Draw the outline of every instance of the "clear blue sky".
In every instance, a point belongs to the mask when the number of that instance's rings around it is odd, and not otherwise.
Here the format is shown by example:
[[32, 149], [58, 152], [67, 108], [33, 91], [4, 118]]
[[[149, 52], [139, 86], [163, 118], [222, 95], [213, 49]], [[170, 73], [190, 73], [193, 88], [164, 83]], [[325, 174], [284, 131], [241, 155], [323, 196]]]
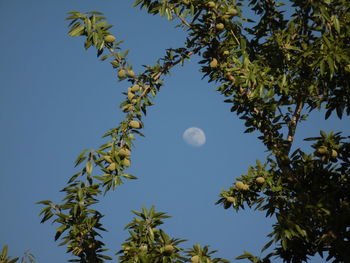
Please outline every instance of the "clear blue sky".
[[[137, 72], [145, 64], [152, 64], [162, 55], [165, 48], [181, 46], [185, 35], [170, 22], [131, 7], [133, 1], [121, 0], [30, 1], [20, 0], [0, 0], [0, 30], [1, 34], [0, 49], [1, 54], [0, 67], [1, 86], [0, 91], [0, 120], [1, 126], [0, 149], [0, 212], [0, 247], [8, 243], [11, 256], [21, 256], [24, 250], [30, 249], [40, 263], [48, 262], [53, 263], [65, 262], [69, 258], [65, 253], [65, 247], [60, 247], [53, 241], [55, 227], [49, 224], [40, 224], [39, 212], [41, 207], [35, 204], [39, 200], [47, 199], [58, 201], [64, 196], [58, 191], [64, 187], [69, 177], [76, 172], [72, 163], [84, 148], [96, 148], [103, 143], [101, 135], [110, 128], [116, 126], [123, 116], [118, 104], [125, 98], [121, 93], [127, 89], [127, 83], [117, 82], [115, 72], [108, 63], [96, 59], [95, 51], [84, 51], [82, 39], [67, 37], [67, 23], [64, 19], [68, 11], [74, 10], [83, 12], [95, 10], [104, 12], [110, 23], [116, 25], [110, 30], [131, 50], [129, 58]], [[183, 245], [190, 247], [196, 243], [206, 244], [219, 251], [217, 255], [231, 260], [246, 250], [257, 254], [266, 241], [265, 235], [270, 232], [273, 219], [265, 219], [262, 213], [247, 210], [237, 213], [214, 205], [222, 188], [227, 188], [257, 159], [264, 160], [264, 148], [256, 138], [258, 134], [244, 134], [244, 123], [229, 111], [230, 106], [223, 103], [224, 98], [215, 91], [215, 86], [201, 79], [195, 57], [189, 65], [176, 68], [166, 82], [145, 120], [145, 138], [137, 138], [132, 156], [131, 173], [140, 178], [136, 181], [128, 181], [114, 192], [106, 196], [99, 207], [106, 216], [103, 221], [109, 232], [104, 234], [104, 241], [111, 250], [110, 255], [117, 251], [128, 234], [122, 229], [132, 218], [131, 210], [155, 205], [157, 210], [166, 212], [173, 217], [165, 221], [164, 228], [171, 236], [190, 240]], [[340, 122], [333, 118], [326, 123], [319, 116], [314, 116], [297, 131], [297, 142], [300, 147], [304, 137], [318, 135], [319, 129], [350, 132], [348, 118]], [[188, 145], [182, 140], [182, 131], [191, 126], [201, 127], [206, 134], [207, 142], [204, 146], [196, 148]]]

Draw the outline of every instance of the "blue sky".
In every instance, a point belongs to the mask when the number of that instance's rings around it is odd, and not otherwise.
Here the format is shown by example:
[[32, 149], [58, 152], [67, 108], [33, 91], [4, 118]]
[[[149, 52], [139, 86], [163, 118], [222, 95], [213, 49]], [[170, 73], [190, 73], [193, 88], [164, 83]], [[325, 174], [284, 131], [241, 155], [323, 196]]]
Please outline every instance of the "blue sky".
[[[95, 10], [104, 12], [111, 24], [116, 25], [111, 30], [116, 37], [125, 41], [123, 46], [130, 49], [129, 58], [136, 72], [145, 64], [153, 64], [166, 48], [181, 46], [185, 35], [171, 23], [156, 16], [151, 16], [131, 6], [133, 1], [115, 0], [98, 1], [94, 0], [56, 1], [38, 0], [34, 1], [14, 0], [0, 0], [0, 30], [1, 34], [0, 49], [1, 54], [0, 67], [1, 84], [0, 95], [1, 150], [0, 183], [0, 245], [9, 244], [10, 255], [19, 256], [28, 248], [36, 256], [37, 262], [64, 263], [68, 258], [64, 247], [60, 247], [53, 241], [55, 227], [49, 224], [40, 224], [38, 200], [48, 199], [59, 202], [63, 196], [59, 191], [63, 188], [70, 177], [75, 171], [73, 161], [84, 148], [96, 148], [103, 143], [102, 134], [123, 119], [123, 114], [118, 107], [124, 97], [121, 93], [127, 89], [127, 82], [117, 82], [115, 72], [107, 62], [99, 62], [93, 50], [85, 51], [83, 47], [83, 39], [69, 38], [67, 32], [66, 12], [74, 10], [82, 12]], [[264, 148], [256, 138], [258, 134], [244, 134], [245, 127], [239, 119], [229, 111], [230, 106], [223, 103], [224, 98], [215, 91], [215, 85], [202, 80], [197, 64], [198, 58], [193, 58], [192, 63], [174, 69], [145, 118], [145, 138], [137, 138], [132, 156], [131, 173], [140, 178], [136, 181], [128, 181], [114, 192], [107, 195], [101, 202], [100, 209], [106, 215], [103, 221], [109, 232], [104, 235], [104, 241], [111, 250], [110, 255], [117, 251], [128, 234], [122, 229], [132, 218], [131, 210], [155, 205], [157, 210], [166, 212], [173, 217], [165, 221], [164, 229], [173, 237], [189, 239], [184, 245], [190, 247], [197, 242], [220, 251], [216, 255], [232, 260], [246, 250], [256, 254], [267, 240], [265, 236], [270, 232], [273, 219], [266, 219], [262, 213], [246, 210], [238, 213], [214, 205], [222, 188], [227, 188], [257, 159], [263, 160], [265, 155]], [[317, 135], [320, 129], [350, 132], [348, 118], [341, 121], [332, 118], [326, 122], [316, 114], [297, 131], [296, 146], [303, 146], [302, 138]], [[201, 147], [191, 147], [182, 140], [182, 133], [191, 126], [200, 127], [206, 133], [207, 143]]]

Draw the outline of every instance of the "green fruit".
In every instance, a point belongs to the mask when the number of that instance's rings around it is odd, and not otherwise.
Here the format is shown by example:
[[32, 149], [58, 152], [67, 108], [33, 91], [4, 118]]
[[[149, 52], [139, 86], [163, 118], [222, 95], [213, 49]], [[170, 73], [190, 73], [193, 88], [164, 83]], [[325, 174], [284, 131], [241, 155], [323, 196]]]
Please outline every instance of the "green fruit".
[[107, 168], [107, 170], [112, 171], [116, 170], [116, 163], [111, 163]]
[[227, 75], [227, 79], [233, 82], [235, 81], [235, 79], [233, 75], [232, 76], [231, 72], [227, 72], [226, 77]]
[[338, 156], [338, 152], [336, 150], [332, 149], [332, 154], [330, 155], [334, 158], [336, 158]]
[[141, 245], [139, 249], [140, 249], [141, 252], [147, 252], [148, 248], [149, 247], [145, 244], [144, 244], [142, 245]]
[[346, 70], [344, 71], [350, 72], [350, 64], [349, 64], [347, 65], [346, 65], [344, 69]]
[[133, 92], [138, 92], [140, 89], [139, 85], [133, 85], [130, 90]]
[[132, 128], [137, 129], [141, 128], [141, 126], [140, 122], [136, 121], [132, 120], [134, 121], [130, 121], [129, 126]]
[[216, 4], [215, 6], [215, 2], [211, 1], [207, 3], [207, 6], [210, 8], [215, 8]]
[[131, 153], [129, 149], [125, 148], [121, 148], [118, 152], [118, 155], [122, 157], [130, 156]]
[[116, 39], [113, 35], [110, 34], [110, 35], [105, 36], [104, 39], [105, 42], [110, 43], [114, 42]]
[[188, 0], [183, 0], [183, 2], [182, 0], [183, 4], [188, 5], [190, 4], [190, 1]]
[[212, 68], [216, 68], [218, 66], [218, 62], [217, 59], [214, 58], [210, 63], [210, 67]]
[[191, 262], [195, 263], [199, 263], [200, 259], [198, 255], [194, 255], [196, 256], [191, 257]]
[[122, 160], [122, 165], [126, 167], [129, 167], [130, 165], [130, 160], [126, 158]]
[[129, 112], [133, 110], [133, 106], [129, 104], [129, 105], [124, 106], [123, 108], [123, 112]]
[[128, 100], [131, 101], [135, 96], [135, 94], [131, 92], [128, 92]]
[[124, 70], [122, 69], [119, 70], [117, 76], [118, 74], [119, 79], [124, 79], [126, 76], [126, 74]]
[[328, 153], [328, 148], [325, 146], [321, 146], [317, 149], [317, 153], [322, 154], [320, 155], [324, 155]]
[[258, 184], [263, 184], [265, 182], [265, 178], [263, 177], [258, 177], [257, 176], [256, 181]]
[[231, 203], [236, 203], [236, 198], [231, 196], [230, 196], [226, 198], [227, 201]]
[[236, 182], [235, 185], [238, 190], [248, 190], [249, 189], [249, 185], [245, 184], [242, 182]]
[[227, 50], [226, 49], [223, 53], [223, 55], [229, 55], [231, 53]]
[[174, 250], [174, 247], [171, 245], [166, 245], [164, 248], [164, 254], [169, 255], [171, 255]]
[[239, 13], [238, 12], [237, 10], [232, 8], [233, 9], [229, 9], [226, 13], [227, 15], [231, 16], [235, 16]]
[[111, 157], [109, 156], [104, 156], [104, 160], [108, 162], [108, 163], [112, 163], [113, 162]]
[[221, 30], [223, 30], [225, 28], [223, 23], [219, 23], [216, 25], [216, 29]]
[[134, 78], [135, 77], [135, 73], [131, 70], [128, 70], [127, 72], [127, 76], [130, 78]]
[[136, 104], [137, 103], [137, 99], [132, 99], [131, 102], [132, 104]]

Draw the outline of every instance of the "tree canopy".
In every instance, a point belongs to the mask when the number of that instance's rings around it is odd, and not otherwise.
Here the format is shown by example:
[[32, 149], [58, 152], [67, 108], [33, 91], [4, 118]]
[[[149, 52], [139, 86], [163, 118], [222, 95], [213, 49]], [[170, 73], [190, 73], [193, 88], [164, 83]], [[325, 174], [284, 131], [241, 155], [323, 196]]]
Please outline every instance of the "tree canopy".
[[[152, 66], [147, 65], [143, 72], [136, 73], [127, 58], [128, 50], [122, 50], [119, 36], [114, 36], [111, 26], [101, 12], [94, 11], [83, 13], [72, 10], [67, 18], [70, 23], [69, 36], [84, 38], [84, 49], [95, 48], [99, 59], [110, 62], [119, 80], [129, 82], [130, 86], [125, 93], [125, 99], [119, 106], [126, 115], [122, 123], [103, 134], [108, 141], [95, 150], [84, 150], [78, 157], [75, 164], [82, 169], [71, 177], [63, 191], [66, 196], [59, 205], [49, 200], [39, 201], [44, 207], [41, 212], [43, 222], [51, 220], [58, 225], [55, 237], [74, 257], [71, 261], [82, 262], [103, 262], [112, 258], [105, 255], [106, 248], [101, 236], [104, 229], [100, 221], [103, 216], [95, 207], [103, 195], [117, 188], [123, 181], [137, 178], [125, 171], [131, 164], [132, 151], [136, 135], [142, 135], [143, 119], [161, 87], [165, 85], [164, 79], [176, 65], [187, 63], [192, 56], [200, 56], [199, 64], [204, 77], [217, 86], [217, 91], [225, 97], [225, 102], [231, 105], [231, 112], [244, 121], [246, 132], [256, 134], [266, 148], [268, 156], [249, 168], [246, 174], [234, 179], [234, 183], [221, 193], [217, 204], [224, 208], [238, 211], [247, 207], [265, 211], [267, 217], [273, 216], [276, 220], [269, 235], [270, 241], [262, 246], [262, 256], [256, 256], [246, 252], [236, 258], [267, 263], [279, 258], [286, 262], [305, 262], [316, 253], [332, 262], [350, 262], [350, 146], [349, 137], [337, 131], [327, 133], [321, 130], [319, 135], [304, 140], [311, 141], [311, 150], [306, 145], [295, 145], [294, 140], [299, 123], [308, 120], [309, 115], [315, 111], [323, 113], [326, 120], [332, 113], [341, 119], [350, 112], [350, 2], [345, 0], [296, 1], [252, 0], [224, 0], [214, 1], [192, 0], [138, 0], [133, 4], [151, 14], [179, 21], [178, 27], [187, 33], [182, 47], [165, 49], [165, 55]], [[215, 257], [208, 247], [197, 244], [187, 250], [180, 246], [184, 240], [170, 237], [160, 227], [167, 215], [152, 208], [139, 211], [134, 210], [135, 218], [126, 227], [131, 234], [118, 252], [119, 262], [229, 262], [224, 259]], [[252, 10], [255, 14], [254, 20], [247, 16]]]

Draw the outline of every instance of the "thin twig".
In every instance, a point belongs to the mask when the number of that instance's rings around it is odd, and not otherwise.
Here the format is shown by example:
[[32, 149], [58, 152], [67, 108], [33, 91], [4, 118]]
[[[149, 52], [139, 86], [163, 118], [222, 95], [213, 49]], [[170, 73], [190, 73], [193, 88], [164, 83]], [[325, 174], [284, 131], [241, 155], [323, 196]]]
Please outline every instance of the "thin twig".
[[296, 107], [294, 112], [293, 115], [292, 119], [288, 128], [288, 137], [287, 135], [288, 149], [287, 147], [288, 152], [290, 151], [294, 137], [296, 129], [297, 124], [299, 120], [301, 111], [302, 111], [304, 104], [303, 102], [299, 102]]
[[182, 21], [183, 25], [184, 24], [189, 28], [191, 28], [191, 26], [183, 17], [178, 14], [175, 15]]

